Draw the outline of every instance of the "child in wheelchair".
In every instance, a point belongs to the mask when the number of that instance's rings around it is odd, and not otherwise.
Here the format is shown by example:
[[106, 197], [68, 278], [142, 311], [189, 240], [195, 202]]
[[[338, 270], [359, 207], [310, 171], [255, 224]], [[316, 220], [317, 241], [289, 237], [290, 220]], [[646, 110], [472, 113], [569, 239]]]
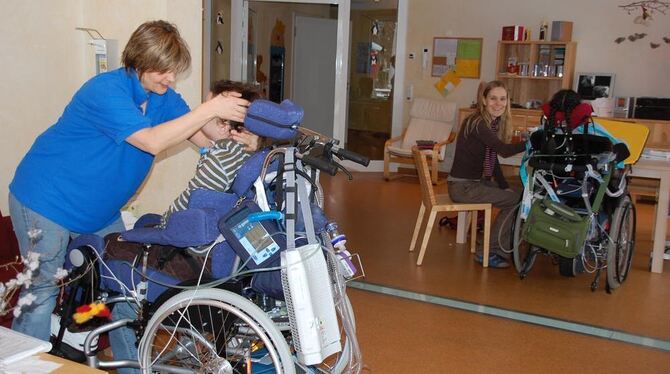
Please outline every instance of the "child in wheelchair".
[[[231, 367], [236, 372], [253, 372], [266, 366], [283, 367], [278, 372], [294, 372], [292, 351], [303, 365], [318, 365], [324, 358], [340, 351], [326, 372], [358, 372], [360, 356], [350, 322], [351, 311], [343, 289], [337, 258], [328, 257], [327, 289], [313, 309], [334, 319], [336, 307], [340, 325], [345, 326], [344, 345], [339, 349], [339, 333], [319, 331], [322, 337], [316, 346], [329, 342], [317, 352], [305, 348], [315, 346], [300, 331], [301, 319], [296, 319], [292, 306], [305, 302], [292, 298], [286, 289], [295, 277], [287, 268], [283, 252], [298, 253], [306, 242], [319, 249], [331, 243], [326, 233], [327, 221], [321, 209], [310, 196], [320, 191], [318, 184], [318, 168], [334, 175], [337, 170], [332, 155], [362, 163], [366, 160], [312, 134], [299, 139], [297, 146], [260, 151], [247, 158], [227, 192], [198, 188], [189, 191], [187, 209], [176, 209], [159, 229], [140, 227], [121, 234], [125, 242], [97, 243], [98, 250], [89, 257], [100, 257], [97, 252], [104, 247], [103, 261], [99, 261], [103, 281], [100, 287], [120, 296], [112, 309], [113, 323], [94, 330], [87, 338], [109, 330], [115, 362], [98, 362], [89, 346], [83, 347], [90, 365], [99, 367], [156, 369], [179, 372], [185, 367], [217, 371]], [[303, 110], [289, 102], [280, 105], [259, 100], [250, 106], [245, 126], [257, 135], [281, 139], [294, 138]], [[185, 247], [195, 247], [200, 256], [200, 268], [191, 261], [182, 261]], [[176, 259], [172, 274], [160, 273], [161, 254], [167, 249], [173, 258], [163, 258], [163, 265]], [[289, 340], [296, 351], [287, 350], [287, 337], [277, 332], [276, 324], [283, 319], [290, 328]], [[258, 124], [265, 121], [274, 125], [289, 124], [266, 132]], [[158, 337], [168, 329], [167, 343], [156, 349]], [[259, 299], [264, 309], [246, 305], [251, 296]], [[320, 257], [311, 253], [298, 262], [311, 263]], [[194, 332], [185, 333], [180, 326], [184, 318]], [[244, 268], [252, 276], [250, 282], [235, 270]], [[218, 338], [212, 325], [233, 338]], [[222, 294], [207, 287], [221, 287], [235, 292]], [[323, 309], [324, 299], [330, 298], [332, 313]], [[70, 246], [77, 252], [85, 242], [84, 238]], [[272, 299], [283, 299], [286, 294], [288, 309]], [[235, 300], [230, 304], [219, 304], [227, 297]], [[235, 315], [220, 322], [213, 317]], [[169, 302], [181, 296], [185, 302]], [[138, 369], [124, 369], [118, 372], [132, 372]], [[204, 321], [203, 313], [209, 315], [208, 323]], [[265, 315], [276, 315], [272, 321]], [[190, 316], [197, 311], [198, 318]], [[172, 320], [176, 312], [180, 317]]]
[[527, 150], [522, 162], [520, 175], [524, 186], [524, 193], [515, 224], [513, 250], [515, 266], [521, 277], [525, 278], [532, 267], [538, 254], [546, 254], [559, 264], [560, 274], [573, 277], [578, 273], [586, 271], [596, 274], [591, 289], [597, 288], [601, 270], [607, 269], [608, 277], [607, 290], [618, 287], [628, 273], [634, 240], [634, 208], [627, 194], [626, 176], [628, 172], [623, 162], [630, 154], [626, 144], [615, 138], [602, 126], [592, 121], [591, 114], [592, 110], [589, 104], [582, 103], [578, 94], [571, 90], [561, 90], [542, 108], [545, 115], [542, 128], [531, 135]]

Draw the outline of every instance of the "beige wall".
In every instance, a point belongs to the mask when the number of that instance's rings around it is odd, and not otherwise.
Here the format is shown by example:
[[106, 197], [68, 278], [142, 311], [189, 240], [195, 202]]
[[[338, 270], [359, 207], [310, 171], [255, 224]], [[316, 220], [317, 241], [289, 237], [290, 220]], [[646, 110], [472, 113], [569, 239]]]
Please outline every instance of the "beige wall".
[[[7, 187], [13, 176], [16, 166], [38, 135], [55, 122], [74, 93], [94, 72], [93, 53], [85, 33], [74, 29], [79, 26], [95, 28], [107, 39], [118, 39], [121, 50], [134, 29], [145, 20], [164, 19], [176, 23], [190, 48], [192, 56], [192, 68], [177, 84], [177, 89], [192, 108], [200, 102], [201, 83], [202, 39], [201, 0], [144, 0], [140, 2], [129, 0], [62, 0], [56, 1], [26, 0], [22, 1], [1, 1], [0, 6], [0, 45], [4, 47], [0, 57], [0, 71], [4, 72], [0, 94], [0, 210], [7, 215]], [[184, 146], [159, 157], [148, 183], [138, 197], [139, 212], [161, 211], [185, 186], [197, 158], [197, 152]]]
[[[573, 40], [578, 42], [575, 71], [612, 72], [616, 74], [614, 94], [624, 96], [670, 96], [670, 70], [668, 63], [670, 59], [670, 44], [663, 43], [662, 36], [670, 37], [670, 15], [655, 14], [649, 27], [633, 24], [633, 17], [639, 14], [629, 15], [618, 7], [619, 3], [608, 0], [564, 0], [559, 2], [547, 0], [505, 0], [497, 2], [486, 0], [454, 0], [446, 1], [424, 0], [410, 0], [407, 42], [407, 51], [417, 54], [416, 60], [407, 60], [405, 88], [412, 83], [415, 96], [441, 97], [432, 85], [439, 79], [430, 76], [430, 68], [421, 73], [421, 51], [425, 46], [432, 52], [432, 41], [434, 36], [484, 37], [481, 73], [481, 80], [494, 80], [496, 44], [500, 37], [502, 26], [515, 24], [526, 25], [532, 29], [532, 39], [537, 39], [539, 23], [543, 20], [562, 20], [574, 22]], [[463, 106], [470, 104], [476, 93], [478, 79], [464, 79], [456, 90], [447, 97]], [[635, 33], [648, 33], [647, 38], [633, 42], [626, 41], [619, 45], [614, 43], [615, 38]], [[662, 44], [658, 49], [650, 49], [650, 40]]]

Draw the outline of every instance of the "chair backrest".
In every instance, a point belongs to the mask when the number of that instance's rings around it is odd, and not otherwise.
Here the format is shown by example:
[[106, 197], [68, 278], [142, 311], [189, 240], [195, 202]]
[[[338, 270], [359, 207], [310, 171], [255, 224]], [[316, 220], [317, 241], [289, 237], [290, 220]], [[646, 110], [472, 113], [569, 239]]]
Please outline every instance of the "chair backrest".
[[411, 149], [413, 154], [421, 188], [423, 205], [424, 204], [428, 210], [437, 203], [436, 198], [428, 165], [426, 154], [419, 151], [416, 146]]
[[[442, 100], [436, 100], [424, 98], [416, 98], [414, 101], [410, 110], [410, 117], [407, 130], [403, 139], [402, 148], [410, 149], [415, 145], [417, 140], [432, 140], [437, 142], [448, 139], [453, 127], [457, 108], [455, 102], [450, 102]], [[443, 147], [440, 155], [443, 159], [446, 147]]]

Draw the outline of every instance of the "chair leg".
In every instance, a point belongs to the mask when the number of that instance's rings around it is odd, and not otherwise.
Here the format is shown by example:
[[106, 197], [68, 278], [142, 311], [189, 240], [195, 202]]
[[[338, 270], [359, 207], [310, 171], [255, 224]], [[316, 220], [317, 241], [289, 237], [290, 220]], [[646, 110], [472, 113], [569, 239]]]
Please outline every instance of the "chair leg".
[[491, 232], [491, 220], [492, 212], [490, 207], [485, 210], [485, 217], [484, 221], [485, 223], [484, 227], [483, 250], [483, 267], [488, 267], [489, 263], [490, 236]]
[[417, 261], [417, 265], [421, 265], [424, 257], [428, 242], [433, 226], [436, 216], [437, 211], [431, 209], [430, 213], [425, 230], [418, 259]]
[[383, 174], [386, 181], [387, 179], [387, 182], [390, 178], [390, 154], [389, 154], [387, 149], [384, 149], [384, 167]]
[[438, 167], [438, 156], [434, 151], [433, 154], [431, 158], [431, 166], [432, 184], [436, 185], [437, 183], [438, 185], [438, 176], [439, 172]]
[[425, 206], [422, 201], [420, 208], [417, 220], [415, 226], [412, 238], [410, 245], [409, 252], [413, 252], [415, 247], [416, 243], [418, 237], [425, 212]]
[[458, 214], [457, 228], [456, 243], [461, 244], [465, 243], [466, 241], [468, 230], [468, 225], [471, 214], [467, 211], [459, 211]]
[[476, 249], [477, 226], [478, 211], [472, 211], [471, 214], [471, 229], [470, 227], [471, 236], [470, 245], [471, 249], [471, 253], [475, 253]]

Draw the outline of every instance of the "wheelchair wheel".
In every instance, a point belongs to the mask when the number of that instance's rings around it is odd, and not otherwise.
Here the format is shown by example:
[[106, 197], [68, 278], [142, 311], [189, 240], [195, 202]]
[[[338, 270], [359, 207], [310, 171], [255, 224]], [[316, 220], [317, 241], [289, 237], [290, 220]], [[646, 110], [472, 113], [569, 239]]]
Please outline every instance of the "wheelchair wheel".
[[536, 256], [535, 249], [522, 238], [523, 227], [527, 222], [521, 218], [521, 210], [518, 208], [516, 220], [514, 225], [513, 246], [513, 257], [515, 268], [522, 279], [526, 277], [528, 272], [531, 270], [534, 264]]
[[635, 206], [628, 195], [622, 198], [613, 215], [611, 227], [609, 234], [610, 239], [609, 241], [607, 259], [607, 278], [608, 284], [611, 289], [617, 288], [625, 281], [630, 269], [634, 250], [635, 240], [636, 214]]
[[148, 323], [138, 348], [138, 358], [145, 374], [156, 371], [167, 372], [246, 373], [259, 372], [296, 373], [289, 346], [281, 333], [267, 315], [254, 304], [240, 295], [220, 289], [202, 289], [202, 290], [182, 292], [166, 301], [156, 312]]

